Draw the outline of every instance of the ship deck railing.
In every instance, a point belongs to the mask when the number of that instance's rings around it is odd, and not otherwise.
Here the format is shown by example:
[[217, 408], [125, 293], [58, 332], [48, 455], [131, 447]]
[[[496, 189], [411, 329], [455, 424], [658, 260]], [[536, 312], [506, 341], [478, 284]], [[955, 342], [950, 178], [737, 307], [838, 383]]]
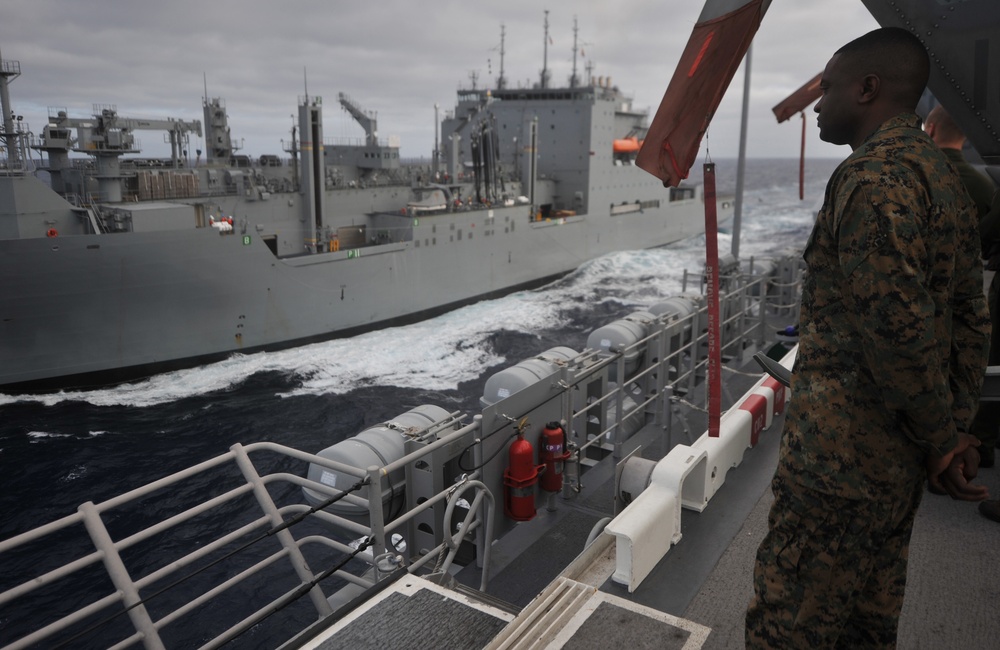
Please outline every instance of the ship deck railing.
[[[12, 150], [4, 149], [4, 156], [0, 156], [0, 176], [20, 176], [34, 171], [36, 167], [35, 162], [30, 156], [26, 144], [28, 134], [22, 130], [21, 123], [17, 123], [16, 130], [7, 136], [13, 144], [9, 145]], [[9, 155], [11, 150], [15, 152], [14, 156]], [[5, 138], [0, 137], [0, 142]]]
[[[73, 514], [0, 542], [0, 561], [56, 542], [67, 545], [55, 557], [75, 556], [67, 562], [42, 561], [33, 566], [40, 573], [11, 586], [15, 576], [5, 575], [0, 611], [14, 600], [57, 601], [56, 606], [32, 608], [33, 616], [49, 610], [50, 620], [18, 638], [3, 638], [3, 650], [15, 650], [43, 643], [48, 647], [72, 647], [89, 642], [98, 634], [101, 647], [171, 648], [169, 626], [189, 625], [196, 611], [202, 612], [193, 625], [212, 629], [212, 608], [221, 598], [232, 604], [231, 590], [238, 585], [251, 589], [274, 583], [277, 596], [212, 637], [202, 648], [220, 647], [281, 609], [307, 596], [317, 620], [334, 611], [320, 581], [333, 576], [365, 588], [373, 586], [380, 576], [361, 577], [339, 567], [355, 556], [392, 572], [408, 562], [384, 541], [418, 514], [447, 500], [449, 507], [469, 489], [476, 493], [462, 528], [408, 567], [413, 572], [437, 558], [439, 570], [447, 570], [465, 538], [484, 528], [487, 540], [492, 534], [492, 497], [472, 475], [461, 486], [451, 486], [388, 524], [384, 523], [381, 498], [364, 499], [285, 471], [261, 473], [261, 468], [286, 466], [293, 462], [315, 463], [358, 479], [354, 487], [380, 483], [380, 478], [478, 430], [478, 420], [451, 431], [391, 464], [362, 470], [275, 443], [235, 444], [224, 454], [101, 503], [86, 502]], [[183, 544], [200, 518], [253, 511], [247, 500], [255, 502], [259, 514], [210, 542], [199, 541], [195, 550], [155, 568], [144, 565], [143, 544], [154, 544], [161, 549]], [[210, 473], [219, 492], [139, 530], [122, 532], [120, 522], [127, 518], [168, 510], [164, 503], [154, 508], [147, 503], [164, 494], [189, 494], [187, 481]], [[367, 509], [371, 527], [298, 503], [279, 506], [272, 492], [298, 496], [302, 488], [336, 496]], [[198, 596], [172, 607], [170, 589], [224, 561], [229, 576]], [[315, 523], [300, 537], [293, 536], [293, 527], [316, 517], [362, 539], [360, 549], [330, 534], [314, 533]], [[76, 605], [74, 581], [91, 591], [103, 564], [109, 594], [93, 602]], [[336, 553], [339, 564], [313, 574], [305, 550], [319, 546], [317, 554]], [[297, 578], [291, 586], [271, 576], [281, 561], [289, 563]], [[269, 553], [257, 544], [277, 539], [280, 549]], [[458, 425], [448, 421], [454, 414], [423, 431]], [[265, 459], [254, 462], [250, 456], [269, 452]], [[87, 546], [87, 537], [95, 551], [80, 555]], [[238, 556], [250, 565], [232, 566]]]
[[[691, 406], [696, 390], [703, 390], [702, 403], [707, 403], [708, 383], [703, 381], [708, 372], [708, 305], [703, 305], [687, 316], [663, 322], [645, 337], [605, 358], [602, 364], [616, 364], [615, 377], [626, 377], [626, 359], [638, 354], [648, 354], [658, 359], [627, 378], [624, 385], [615, 385], [605, 394], [592, 400], [569, 418], [575, 430], [586, 430], [586, 422], [607, 404], [613, 403], [616, 417], [607, 419], [605, 428], [589, 433], [587, 441], [578, 450], [585, 453], [590, 447], [606, 447], [616, 459], [622, 458], [628, 434], [623, 424], [633, 417], [652, 412], [655, 423], [663, 427], [668, 438], [672, 436], [670, 405], [679, 401]], [[796, 299], [800, 278], [796, 275], [790, 282], [782, 283], [771, 274], [754, 275], [732, 270], [720, 277], [720, 355], [724, 360], [743, 362], [748, 344], [762, 345], [768, 338], [768, 315], [795, 313], [798, 303]], [[634, 402], [629, 386], [644, 386], [642, 401]], [[685, 282], [698, 281], [704, 284], [704, 274], [685, 272]], [[601, 371], [601, 365], [595, 364], [586, 368], [589, 375]], [[586, 383], [586, 376], [578, 375], [572, 380], [576, 384]], [[679, 345], [668, 343], [672, 339], [679, 341]]]

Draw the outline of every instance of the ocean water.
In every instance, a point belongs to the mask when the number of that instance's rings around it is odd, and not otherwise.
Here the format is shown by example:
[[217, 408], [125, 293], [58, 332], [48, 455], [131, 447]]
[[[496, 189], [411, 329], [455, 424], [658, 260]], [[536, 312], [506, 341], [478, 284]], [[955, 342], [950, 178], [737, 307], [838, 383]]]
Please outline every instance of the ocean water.
[[[562, 279], [544, 287], [474, 304], [428, 321], [279, 352], [235, 356], [215, 364], [158, 375], [142, 381], [106, 389], [38, 395], [0, 396], [0, 540], [73, 513], [84, 500], [97, 503], [222, 453], [236, 442], [273, 441], [313, 453], [423, 403], [474, 413], [486, 378], [496, 371], [559, 344], [582, 350], [590, 330], [681, 291], [683, 269], [699, 271], [704, 263], [704, 237], [696, 237], [661, 249], [617, 252], [592, 261]], [[811, 228], [814, 210], [837, 160], [807, 160], [805, 200], [798, 199], [798, 160], [754, 160], [748, 161], [740, 253], [743, 259], [802, 248]], [[308, 612], [248, 632], [234, 647], [270, 647], [310, 621]], [[49, 604], [27, 598], [11, 607], [0, 607], [0, 641], [21, 636], [24, 621]], [[0, 591], [34, 567], [36, 556], [9, 559], [0, 572]], [[717, 161], [720, 193], [735, 187], [735, 161]], [[172, 636], [172, 647], [197, 647], [205, 637], [199, 630], [185, 629]], [[99, 632], [72, 642], [74, 648], [104, 647]], [[720, 254], [730, 251], [731, 235], [719, 233]], [[192, 529], [192, 535], [208, 535], [212, 525]], [[148, 565], [157, 566], [154, 550]]]

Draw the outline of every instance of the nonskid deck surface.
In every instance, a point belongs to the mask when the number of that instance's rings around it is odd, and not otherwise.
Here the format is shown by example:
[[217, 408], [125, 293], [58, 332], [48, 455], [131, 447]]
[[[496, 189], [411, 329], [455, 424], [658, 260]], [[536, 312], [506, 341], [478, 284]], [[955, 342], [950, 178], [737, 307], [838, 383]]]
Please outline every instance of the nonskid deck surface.
[[[976, 504], [952, 500], [927, 492], [917, 514], [910, 549], [906, 595], [899, 627], [898, 648], [994, 648], [1000, 632], [997, 604], [1000, 597], [1000, 525], [980, 515]], [[752, 594], [752, 569], [754, 554], [766, 532], [768, 511], [773, 500], [770, 490], [766, 489], [714, 570], [683, 614], [687, 618], [713, 628], [705, 649], [727, 649], [743, 647], [743, 615]], [[977, 481], [989, 487], [993, 499], [1000, 495], [1000, 469], [981, 469]]]

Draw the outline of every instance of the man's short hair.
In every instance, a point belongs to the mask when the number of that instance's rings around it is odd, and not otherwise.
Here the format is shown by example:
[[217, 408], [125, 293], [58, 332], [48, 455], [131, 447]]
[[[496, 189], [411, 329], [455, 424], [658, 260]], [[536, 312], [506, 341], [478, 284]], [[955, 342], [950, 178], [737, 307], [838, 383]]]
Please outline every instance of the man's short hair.
[[935, 132], [940, 137], [948, 141], [964, 140], [966, 136], [962, 130], [943, 106], [938, 103], [929, 113], [925, 122], [925, 126], [934, 126]]
[[836, 53], [842, 55], [841, 60], [851, 72], [860, 75], [877, 74], [883, 85], [881, 91], [889, 93], [890, 98], [903, 105], [915, 109], [926, 86], [929, 75], [930, 63], [926, 48], [917, 37], [906, 29], [895, 27], [887, 27], [874, 30], [842, 46]]

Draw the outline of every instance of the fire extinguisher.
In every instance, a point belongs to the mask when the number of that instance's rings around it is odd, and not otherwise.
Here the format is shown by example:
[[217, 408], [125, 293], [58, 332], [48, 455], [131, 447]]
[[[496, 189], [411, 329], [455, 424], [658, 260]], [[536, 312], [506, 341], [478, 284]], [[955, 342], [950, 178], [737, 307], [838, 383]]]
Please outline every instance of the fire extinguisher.
[[534, 487], [538, 480], [539, 470], [544, 471], [545, 465], [534, 465], [534, 449], [530, 442], [523, 437], [523, 427], [518, 427], [517, 439], [509, 446], [509, 464], [504, 473], [505, 496], [504, 503], [505, 514], [510, 518], [516, 521], [529, 521], [536, 515]]
[[564, 462], [570, 457], [569, 451], [565, 450], [566, 433], [562, 426], [557, 422], [549, 422], [542, 430], [539, 441], [539, 463], [546, 467], [541, 477], [540, 485], [541, 489], [550, 492], [558, 492], [562, 489]]

